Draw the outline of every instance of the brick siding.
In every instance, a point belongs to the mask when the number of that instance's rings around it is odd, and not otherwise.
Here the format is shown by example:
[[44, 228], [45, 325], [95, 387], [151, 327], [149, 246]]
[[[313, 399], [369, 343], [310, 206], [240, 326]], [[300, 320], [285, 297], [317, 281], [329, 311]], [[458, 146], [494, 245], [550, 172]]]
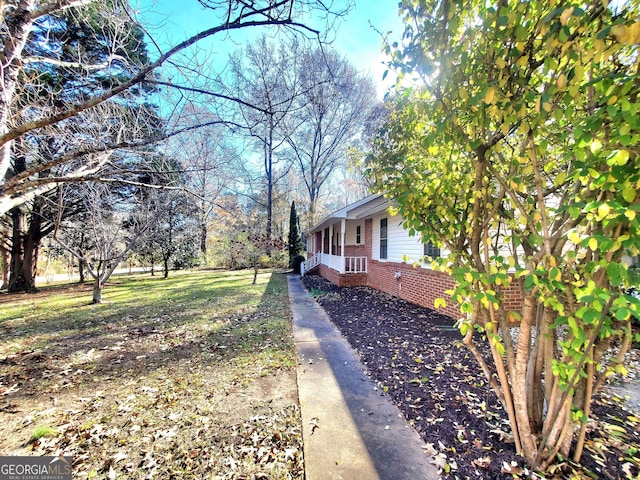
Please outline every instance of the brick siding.
[[[426, 308], [434, 309], [434, 301], [438, 298], [445, 298], [447, 306], [436, 309], [454, 319], [460, 318], [461, 314], [458, 305], [454, 304], [445, 291], [454, 288], [454, 281], [449, 275], [426, 268], [416, 267], [410, 264], [393, 262], [384, 262], [373, 260], [368, 257], [368, 274], [342, 274], [324, 265], [320, 265], [318, 272], [324, 278], [341, 287], [350, 286], [367, 286], [385, 292]], [[514, 280], [509, 288], [502, 292], [503, 301], [507, 311], [514, 310], [520, 310], [522, 303], [518, 282]]]
[[446, 307], [437, 309], [443, 313], [455, 319], [460, 318], [460, 312], [458, 308], [444, 292], [454, 287], [454, 282], [447, 274], [424, 268], [414, 267], [408, 263], [383, 262], [371, 260], [368, 267], [368, 286], [388, 293], [421, 306], [434, 309], [434, 301], [438, 298], [444, 298], [448, 301]]
[[[454, 288], [454, 281], [449, 275], [426, 268], [418, 267], [405, 263], [372, 260], [372, 240], [373, 223], [372, 219], [365, 219], [365, 245], [356, 245], [345, 246], [345, 256], [367, 256], [368, 274], [342, 274], [324, 265], [319, 265], [318, 272], [322, 277], [341, 287], [348, 286], [367, 286], [385, 292], [426, 308], [434, 309], [434, 301], [438, 298], [444, 298], [447, 303], [446, 307], [441, 307], [437, 310], [457, 320], [461, 315], [459, 306], [453, 303], [450, 297], [443, 292]], [[507, 310], [521, 310], [522, 300], [518, 281], [514, 280], [508, 288], [502, 292], [503, 303]], [[320, 246], [320, 240], [317, 236], [318, 242]]]

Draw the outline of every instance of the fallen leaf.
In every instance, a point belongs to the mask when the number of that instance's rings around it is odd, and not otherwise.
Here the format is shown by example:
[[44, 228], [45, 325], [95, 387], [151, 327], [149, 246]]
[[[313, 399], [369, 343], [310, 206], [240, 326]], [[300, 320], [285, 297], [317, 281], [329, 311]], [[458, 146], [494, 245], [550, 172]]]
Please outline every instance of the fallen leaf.
[[317, 428], [319, 428], [318, 422], [319, 424], [319, 420], [317, 417], [313, 417], [309, 423], [311, 426], [311, 435], [313, 435], [313, 434]]
[[488, 456], [484, 456], [486, 457], [481, 457], [474, 460], [472, 462], [473, 465], [481, 468], [485, 468], [485, 469], [489, 467], [491, 463], [491, 458]]
[[438, 452], [434, 447], [433, 443], [429, 442], [422, 447], [425, 452], [426, 453], [430, 455], [436, 455]]
[[431, 463], [435, 465], [440, 469], [444, 470], [447, 465], [447, 456], [443, 453], [441, 452], [436, 455], [435, 454]]
[[113, 463], [116, 464], [120, 461], [126, 458], [127, 458], [127, 454], [119, 450], [113, 458]]

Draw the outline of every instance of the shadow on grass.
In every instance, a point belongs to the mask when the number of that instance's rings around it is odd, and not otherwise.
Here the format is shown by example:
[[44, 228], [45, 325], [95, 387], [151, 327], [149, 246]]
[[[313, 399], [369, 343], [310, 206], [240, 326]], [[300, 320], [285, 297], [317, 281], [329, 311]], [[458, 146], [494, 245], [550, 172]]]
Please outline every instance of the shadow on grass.
[[[244, 288], [244, 284], [233, 284], [233, 279], [243, 278], [240, 273], [199, 272], [189, 275], [182, 275], [167, 279], [156, 277], [143, 277], [139, 275], [109, 282], [105, 288], [104, 302], [96, 305], [91, 303], [92, 284], [73, 284], [62, 286], [54, 286], [33, 294], [18, 293], [0, 295], [5, 306], [0, 314], [0, 338], [10, 338], [15, 342], [36, 336], [52, 334], [68, 331], [71, 338], [75, 334], [90, 333], [100, 326], [120, 324], [123, 320], [152, 318], [158, 315], [170, 315], [186, 317], [188, 311], [194, 319], [199, 316], [192, 311], [196, 308], [204, 310], [224, 303], [225, 298], [233, 297]], [[246, 301], [251, 301], [252, 294], [247, 294]]]
[[266, 369], [293, 366], [293, 348], [288, 311], [286, 279], [281, 275], [272, 273], [267, 284], [251, 285], [252, 272], [231, 272], [225, 273], [206, 271], [163, 280], [135, 277], [110, 286], [106, 304], [88, 306], [73, 286], [67, 290], [56, 288], [47, 298], [42, 292], [36, 301], [15, 310], [13, 317], [2, 315], [0, 322], [0, 383], [15, 387], [15, 391], [5, 396], [7, 402], [19, 402], [22, 397], [63, 389], [80, 391], [123, 378], [141, 378], [158, 370], [191, 362], [197, 367], [263, 362]]

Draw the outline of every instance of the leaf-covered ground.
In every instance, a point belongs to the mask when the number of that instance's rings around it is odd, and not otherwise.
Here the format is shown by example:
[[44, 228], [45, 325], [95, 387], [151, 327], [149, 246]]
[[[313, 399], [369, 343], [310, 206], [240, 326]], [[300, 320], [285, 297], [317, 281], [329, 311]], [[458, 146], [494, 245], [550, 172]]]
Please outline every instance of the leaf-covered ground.
[[[522, 460], [515, 452], [506, 415], [496, 397], [488, 386], [474, 358], [461, 343], [461, 337], [449, 317], [368, 288], [358, 287], [339, 289], [317, 275], [304, 277], [304, 284], [359, 354], [371, 378], [376, 382], [381, 393], [389, 395], [426, 442], [435, 463], [441, 470], [445, 478], [475, 479], [501, 479], [522, 478], [531, 474]], [[626, 407], [621, 398], [605, 391], [596, 397], [581, 467], [566, 460], [553, 466], [546, 478], [636, 479], [640, 471], [640, 415]], [[637, 374], [638, 351], [631, 351], [630, 358]]]
[[127, 478], [303, 479], [302, 442], [295, 376], [295, 356], [290, 323], [286, 278], [281, 274], [261, 273], [255, 286], [251, 284], [253, 272], [202, 272], [171, 275], [168, 280], [139, 276], [116, 280], [104, 290], [105, 304], [90, 306], [91, 286], [63, 286], [46, 288], [36, 295], [0, 295], [0, 451], [4, 455], [73, 455], [73, 478]]

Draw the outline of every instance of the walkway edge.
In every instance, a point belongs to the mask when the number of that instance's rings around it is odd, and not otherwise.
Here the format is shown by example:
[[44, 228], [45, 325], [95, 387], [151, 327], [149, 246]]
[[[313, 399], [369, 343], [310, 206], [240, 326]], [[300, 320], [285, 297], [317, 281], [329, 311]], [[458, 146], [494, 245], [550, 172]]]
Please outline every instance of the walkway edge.
[[307, 295], [299, 276], [291, 274], [287, 276], [296, 350], [298, 390], [303, 427], [305, 474], [307, 480], [429, 480], [438, 478], [436, 467], [429, 462], [430, 458], [425, 451], [426, 446], [416, 431], [407, 423], [399, 409], [392, 403], [390, 398], [382, 395], [367, 376], [357, 356], [321, 307]]

